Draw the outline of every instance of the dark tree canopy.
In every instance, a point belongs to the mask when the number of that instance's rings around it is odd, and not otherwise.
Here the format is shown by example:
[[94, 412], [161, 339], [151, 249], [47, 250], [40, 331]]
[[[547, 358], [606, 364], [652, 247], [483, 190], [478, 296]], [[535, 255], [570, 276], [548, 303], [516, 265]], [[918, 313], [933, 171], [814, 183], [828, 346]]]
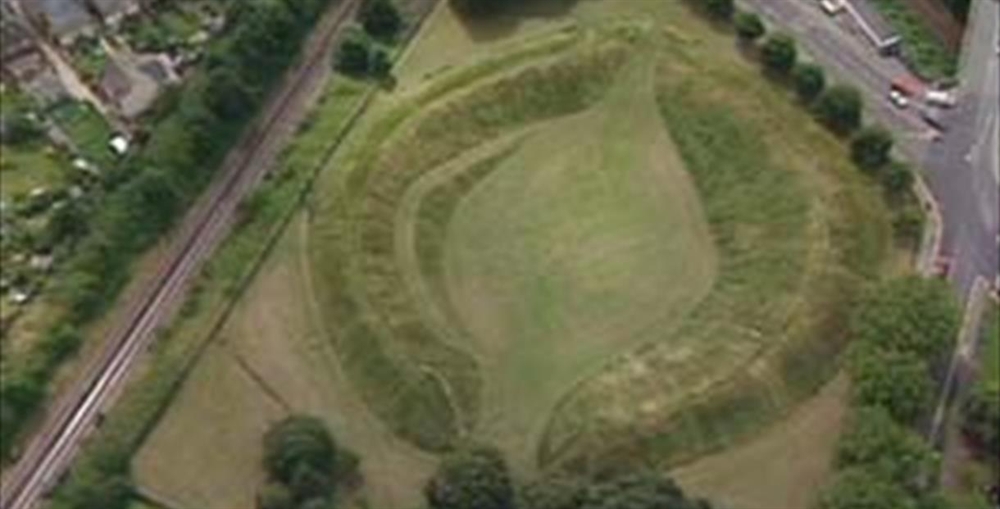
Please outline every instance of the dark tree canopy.
[[517, 505], [518, 509], [578, 509], [583, 502], [584, 492], [585, 487], [582, 483], [567, 479], [547, 479], [532, 483], [522, 489], [519, 496]]
[[905, 352], [882, 351], [862, 346], [854, 350], [850, 367], [852, 378], [852, 391], [855, 404], [862, 406], [879, 406], [884, 408], [900, 423], [913, 423], [930, 401], [932, 390], [929, 369], [926, 362], [913, 354]]
[[880, 126], [873, 126], [864, 128], [856, 134], [851, 143], [851, 160], [863, 170], [872, 173], [880, 169], [890, 162], [894, 141], [891, 133]]
[[793, 74], [794, 85], [797, 93], [802, 100], [806, 102], [811, 102], [817, 98], [823, 91], [826, 85], [826, 79], [824, 69], [815, 63], [801, 63], [795, 66]]
[[398, 9], [392, 0], [368, 0], [363, 9], [361, 15], [362, 25], [367, 33], [374, 37], [385, 40], [392, 40], [396, 38], [403, 26], [403, 19]]
[[840, 472], [833, 486], [828, 489], [822, 498], [821, 509], [917, 509], [915, 502], [906, 490], [862, 468], [852, 468]]
[[732, 17], [735, 10], [734, 0], [702, 0], [705, 8], [709, 14], [716, 18], [724, 20], [728, 20]]
[[921, 358], [930, 361], [943, 353], [955, 339], [959, 324], [958, 308], [949, 288], [944, 281], [913, 276], [894, 280], [882, 285], [860, 302], [850, 325], [850, 332], [855, 341], [861, 341], [886, 350], [911, 352]]
[[782, 33], [778, 33], [769, 37], [762, 46], [761, 53], [762, 60], [766, 68], [770, 71], [780, 74], [786, 74], [792, 71], [797, 61], [797, 47], [794, 39], [789, 35]]
[[905, 163], [897, 161], [892, 161], [881, 171], [880, 180], [883, 186], [888, 193], [896, 196], [901, 195], [912, 188], [914, 180], [913, 170]]
[[485, 446], [471, 446], [451, 454], [443, 460], [435, 474], [425, 487], [425, 493], [429, 506], [433, 509], [511, 509], [514, 505], [514, 487], [505, 461], [500, 452], [494, 448]]
[[917, 479], [918, 475], [932, 467], [936, 462], [934, 453], [918, 435], [897, 423], [885, 409], [877, 407], [864, 407], [856, 410], [851, 427], [841, 439], [838, 449], [837, 461], [840, 468], [862, 467], [868, 472], [891, 482], [905, 486], [913, 484]]
[[816, 112], [820, 119], [832, 130], [836, 133], [843, 135], [851, 133], [861, 125], [863, 104], [860, 93], [856, 88], [845, 85], [834, 85], [821, 95], [816, 107]]
[[310, 471], [328, 475], [332, 472], [336, 461], [336, 450], [335, 445], [324, 424], [319, 419], [312, 417], [294, 416], [281, 421], [267, 432], [264, 438], [264, 464], [268, 472], [278, 481], [287, 484], [292, 482], [297, 472]]
[[737, 34], [741, 40], [748, 41], [755, 41], [762, 37], [766, 31], [766, 27], [758, 14], [750, 12], [741, 12], [735, 16], [735, 27]]

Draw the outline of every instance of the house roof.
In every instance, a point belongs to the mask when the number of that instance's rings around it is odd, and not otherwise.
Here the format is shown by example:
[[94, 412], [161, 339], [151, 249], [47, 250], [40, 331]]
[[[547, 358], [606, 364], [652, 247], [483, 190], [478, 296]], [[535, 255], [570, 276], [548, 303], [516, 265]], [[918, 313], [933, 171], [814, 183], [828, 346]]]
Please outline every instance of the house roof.
[[117, 102], [124, 98], [131, 92], [132, 84], [128, 76], [124, 71], [113, 59], [109, 59], [105, 67], [101, 77], [99, 86], [101, 90], [107, 97], [112, 99]]
[[26, 10], [37, 16], [45, 19], [52, 34], [58, 37], [78, 32], [93, 24], [94, 20], [88, 13], [83, 3], [79, 0], [31, 0], [22, 4]]

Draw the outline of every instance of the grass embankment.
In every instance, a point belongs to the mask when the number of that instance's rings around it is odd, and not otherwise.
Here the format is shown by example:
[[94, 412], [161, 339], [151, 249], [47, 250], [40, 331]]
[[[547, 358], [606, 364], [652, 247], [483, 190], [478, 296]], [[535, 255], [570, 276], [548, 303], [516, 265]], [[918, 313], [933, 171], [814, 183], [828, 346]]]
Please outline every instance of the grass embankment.
[[107, 416], [99, 432], [84, 450], [64, 491], [72, 491], [79, 481], [102, 469], [108, 458], [130, 458], [153, 428], [212, 337], [217, 323], [225, 316], [235, 295], [288, 215], [296, 207], [317, 163], [336, 140], [353, 110], [361, 103], [366, 86], [343, 78], [334, 81], [317, 110], [282, 156], [274, 177], [254, 194], [251, 209], [244, 208], [239, 226], [210, 260], [195, 283], [193, 294], [185, 304], [174, 324], [162, 332], [149, 361], [141, 366], [122, 399]]
[[947, 47], [938, 37], [933, 30], [905, 0], [871, 0], [880, 12], [903, 39], [903, 56], [916, 73], [928, 79], [937, 80], [954, 77], [958, 69], [958, 55]]
[[[438, 338], [424, 323], [420, 310], [405, 292], [399, 292], [405, 280], [398, 268], [393, 250], [395, 209], [411, 182], [467, 149], [492, 138], [509, 127], [579, 111], [598, 98], [622, 55], [619, 47], [599, 49], [587, 48], [576, 55], [548, 66], [527, 69], [513, 77], [494, 82], [439, 107], [397, 135], [390, 134], [406, 119], [393, 112], [364, 136], [370, 142], [360, 147], [340, 184], [326, 188], [320, 202], [311, 244], [319, 301], [345, 367], [376, 413], [402, 436], [430, 450], [441, 450], [455, 443], [476, 422], [481, 378], [471, 357]], [[434, 87], [419, 100], [429, 106], [432, 100], [453, 87]], [[387, 148], [380, 145], [392, 139]]]

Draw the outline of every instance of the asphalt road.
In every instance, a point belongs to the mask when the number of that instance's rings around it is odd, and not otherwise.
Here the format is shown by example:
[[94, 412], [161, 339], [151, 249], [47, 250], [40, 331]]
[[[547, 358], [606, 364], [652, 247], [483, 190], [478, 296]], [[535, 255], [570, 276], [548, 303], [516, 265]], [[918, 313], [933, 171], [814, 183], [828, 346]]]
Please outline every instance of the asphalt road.
[[998, 249], [999, 212], [997, 156], [998, 102], [998, 58], [996, 54], [1000, 8], [996, 0], [978, 0], [974, 5], [962, 60], [958, 107], [944, 112], [942, 119], [947, 128], [938, 141], [931, 141], [933, 132], [923, 122], [914, 108], [899, 110], [886, 101], [892, 79], [909, 73], [906, 67], [895, 58], [881, 56], [843, 14], [832, 18], [821, 10], [818, 0], [744, 0], [744, 4], [763, 15], [772, 25], [793, 34], [808, 53], [827, 68], [837, 80], [857, 86], [865, 96], [868, 113], [897, 134], [898, 148], [906, 158], [920, 166], [928, 186], [939, 205], [944, 226], [939, 255], [951, 260], [950, 277], [960, 298], [966, 299], [978, 276], [994, 283], [1000, 268]]
[[308, 110], [329, 71], [329, 57], [333, 42], [352, 17], [359, 1], [335, 2], [319, 23], [305, 45], [302, 59], [288, 74], [259, 117], [225, 160], [217, 178], [187, 215], [176, 233], [165, 262], [151, 280], [106, 339], [101, 351], [84, 370], [79, 383], [52, 403], [44, 420], [18, 461], [4, 476], [0, 493], [0, 509], [29, 509], [34, 507], [67, 469], [85, 437], [95, 426], [101, 414], [113, 401], [136, 361], [154, 338], [153, 332], [170, 317], [184, 297], [187, 283], [225, 236], [233, 222], [238, 205], [259, 183]]

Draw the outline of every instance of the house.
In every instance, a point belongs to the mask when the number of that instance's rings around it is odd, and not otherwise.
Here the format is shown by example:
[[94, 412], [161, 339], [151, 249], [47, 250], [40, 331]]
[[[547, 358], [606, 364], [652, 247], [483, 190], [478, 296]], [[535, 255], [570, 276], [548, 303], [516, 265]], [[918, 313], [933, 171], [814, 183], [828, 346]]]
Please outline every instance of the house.
[[89, 13], [83, 0], [29, 0], [21, 3], [26, 14], [40, 31], [55, 40], [62, 45], [69, 45], [80, 36], [92, 36], [96, 33], [97, 27], [96, 21]]
[[30, 58], [39, 54], [39, 50], [33, 39], [30, 31], [9, 9], [8, 4], [0, 4], [3, 16], [0, 20], [0, 79], [5, 83], [15, 83], [19, 81], [19, 75], [24, 67], [23, 65], [18, 66], [17, 62], [24, 58]]
[[895, 53], [898, 49], [902, 39], [893, 29], [872, 4], [870, 0], [854, 0], [846, 3], [846, 9], [869, 41], [874, 45], [879, 52], [886, 55]]
[[132, 84], [129, 77], [117, 62], [113, 59], [109, 59], [100, 78], [98, 85], [98, 90], [103, 97], [110, 102], [119, 105], [132, 92]]
[[141, 6], [138, 0], [88, 0], [91, 7], [100, 17], [104, 24], [114, 27], [119, 25], [123, 19], [137, 14], [141, 11]]

